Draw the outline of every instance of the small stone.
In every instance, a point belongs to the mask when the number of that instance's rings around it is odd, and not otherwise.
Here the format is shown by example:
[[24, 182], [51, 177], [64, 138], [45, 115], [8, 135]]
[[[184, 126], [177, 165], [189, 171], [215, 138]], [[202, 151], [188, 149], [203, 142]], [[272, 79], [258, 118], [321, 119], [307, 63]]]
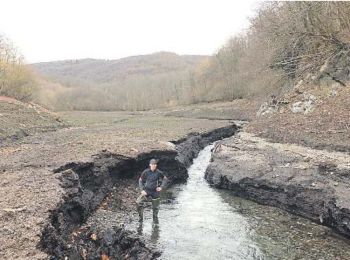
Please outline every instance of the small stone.
[[89, 237], [94, 241], [98, 240], [97, 239], [97, 235], [95, 234], [93, 234]]
[[15, 209], [11, 208], [4, 208], [3, 211], [7, 213], [12, 213], [25, 211], [27, 208], [25, 207], [21, 207], [19, 208], [13, 208]]
[[338, 186], [340, 184], [338, 182], [334, 182], [334, 186]]
[[329, 92], [328, 96], [333, 97], [334, 97], [338, 95], [338, 92], [334, 89], [333, 89]]
[[77, 175], [72, 169], [69, 169], [62, 172], [62, 177], [69, 180], [74, 181], [80, 180], [79, 179], [78, 173]]

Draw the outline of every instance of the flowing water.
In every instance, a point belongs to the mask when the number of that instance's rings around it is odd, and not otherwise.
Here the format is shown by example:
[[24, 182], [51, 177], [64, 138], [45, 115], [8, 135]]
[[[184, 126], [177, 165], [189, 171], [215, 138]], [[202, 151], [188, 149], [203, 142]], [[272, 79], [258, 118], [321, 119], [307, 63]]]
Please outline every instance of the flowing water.
[[159, 215], [159, 224], [155, 225], [152, 220], [152, 212], [150, 208], [145, 208], [145, 219], [142, 225], [137, 225], [135, 221], [126, 228], [136, 231], [147, 240], [162, 251], [161, 259], [202, 259], [328, 259], [350, 259], [350, 244], [347, 240], [337, 235], [329, 229], [302, 218], [294, 216], [276, 208], [265, 206], [233, 196], [230, 191], [214, 189], [208, 185], [204, 178], [204, 174], [210, 160], [212, 144], [202, 150], [189, 169], [189, 178], [186, 184], [177, 185], [167, 191], [162, 199]]

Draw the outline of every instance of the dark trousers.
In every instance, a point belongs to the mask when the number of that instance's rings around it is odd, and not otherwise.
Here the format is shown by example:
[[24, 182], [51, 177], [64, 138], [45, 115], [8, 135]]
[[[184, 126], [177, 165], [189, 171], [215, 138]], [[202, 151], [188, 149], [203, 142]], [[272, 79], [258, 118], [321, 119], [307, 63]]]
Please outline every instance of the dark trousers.
[[153, 219], [154, 221], [158, 221], [158, 216], [160, 201], [160, 192], [156, 191], [157, 190], [152, 191], [146, 190], [147, 195], [146, 196], [142, 195], [139, 196], [136, 201], [138, 213], [139, 213], [140, 221], [144, 220], [143, 219], [143, 216], [144, 202], [151, 201], [152, 203]]

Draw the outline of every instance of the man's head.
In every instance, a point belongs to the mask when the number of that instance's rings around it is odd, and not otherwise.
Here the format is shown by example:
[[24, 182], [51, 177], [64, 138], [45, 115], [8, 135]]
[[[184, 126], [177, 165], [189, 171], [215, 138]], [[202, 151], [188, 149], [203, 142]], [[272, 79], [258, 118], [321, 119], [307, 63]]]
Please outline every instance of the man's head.
[[157, 159], [151, 159], [149, 165], [151, 170], [154, 171], [156, 170], [158, 161]]

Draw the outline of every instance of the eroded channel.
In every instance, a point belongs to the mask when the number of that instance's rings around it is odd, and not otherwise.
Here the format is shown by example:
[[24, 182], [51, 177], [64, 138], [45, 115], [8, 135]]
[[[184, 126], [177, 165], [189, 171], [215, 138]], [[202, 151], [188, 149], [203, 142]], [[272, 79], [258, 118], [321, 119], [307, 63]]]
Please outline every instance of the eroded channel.
[[[163, 194], [162, 203], [159, 215], [159, 225], [153, 225], [152, 220], [152, 213], [149, 207], [145, 209], [145, 219], [142, 225], [138, 223], [136, 214], [131, 211], [121, 212], [120, 203], [113, 203], [113, 199], [123, 194], [131, 200], [134, 192], [128, 192], [131, 188], [123, 189], [117, 188], [110, 197], [107, 207], [103, 207], [95, 212], [88, 221], [88, 225], [93, 225], [101, 221], [106, 228], [123, 223], [125, 229], [138, 234], [145, 240], [147, 244], [161, 251], [160, 259], [350, 259], [350, 246], [349, 241], [338, 235], [328, 228], [314, 223], [308, 220], [292, 215], [276, 208], [260, 205], [250, 201], [233, 196], [230, 191], [218, 190], [210, 187], [204, 178], [204, 173], [210, 159], [212, 145], [208, 145], [198, 156], [188, 170], [189, 178], [186, 184], [175, 185]], [[125, 185], [133, 185], [133, 181], [125, 183]]]

